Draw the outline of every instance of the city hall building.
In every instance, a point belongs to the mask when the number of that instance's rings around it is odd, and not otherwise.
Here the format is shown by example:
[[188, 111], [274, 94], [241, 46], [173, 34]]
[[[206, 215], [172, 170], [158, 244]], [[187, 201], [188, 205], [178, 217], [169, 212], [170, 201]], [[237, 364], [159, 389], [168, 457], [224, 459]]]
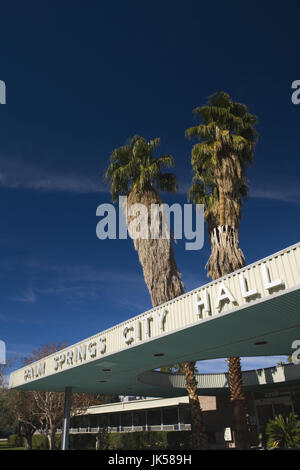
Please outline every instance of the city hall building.
[[[237, 356], [242, 357], [277, 355], [292, 355], [294, 362], [298, 363], [298, 350], [300, 345], [300, 242], [219, 279], [209, 283], [117, 325], [11, 373], [9, 387], [21, 390], [65, 391], [65, 415], [63, 431], [63, 449], [67, 448], [70, 423], [70, 404], [72, 392], [79, 392], [156, 397], [162, 399], [170, 399], [186, 395], [184, 377], [172, 374], [163, 374], [157, 371], [162, 366], [179, 363]], [[244, 383], [248, 396], [250, 425], [258, 427], [281, 409], [298, 411], [297, 384], [299, 372], [298, 365], [292, 364], [284, 367], [244, 372]], [[162, 406], [155, 400], [156, 405], [145, 413], [145, 421], [133, 409], [128, 416], [119, 408], [110, 413], [112, 428], [132, 428], [138, 422], [140, 427], [189, 425], [184, 403], [178, 402], [171, 411], [172, 405]], [[215, 402], [206, 400], [206, 406], [216, 408], [205, 411], [207, 433], [214, 433], [210, 440], [217, 442], [219, 438], [217, 433], [223, 432], [213, 422], [221, 422], [216, 416], [220, 409], [226, 415], [226, 401], [229, 389], [227, 374], [198, 375], [198, 390], [201, 397], [216, 397]], [[101, 419], [102, 412], [89, 412], [89, 419]], [[167, 423], [168, 407], [174, 422], [176, 414], [177, 423]], [[226, 429], [232, 427], [229, 415], [224, 421]], [[228, 430], [227, 439], [231, 436]]]
[[[129, 400], [90, 407], [82, 413], [71, 417], [70, 432], [76, 434], [82, 433], [95, 434], [105, 428], [110, 432], [159, 431], [191, 431], [191, 416], [188, 395], [174, 398], [150, 398], [135, 400]], [[286, 416], [290, 413], [294, 413], [300, 416], [300, 365], [286, 364], [262, 369], [243, 372], [243, 382], [245, 390], [247, 411], [250, 434], [251, 446], [258, 447], [262, 441], [260, 434], [263, 434], [267, 422], [279, 414]], [[205, 429], [208, 439], [209, 447], [220, 449], [234, 446], [234, 426], [232, 408], [230, 404], [228, 374], [197, 374], [198, 389], [203, 392], [206, 386], [213, 395], [200, 396], [199, 400], [203, 414]], [[180, 376], [181, 382], [184, 387], [184, 377]], [[165, 380], [164, 373], [161, 373], [161, 380]]]

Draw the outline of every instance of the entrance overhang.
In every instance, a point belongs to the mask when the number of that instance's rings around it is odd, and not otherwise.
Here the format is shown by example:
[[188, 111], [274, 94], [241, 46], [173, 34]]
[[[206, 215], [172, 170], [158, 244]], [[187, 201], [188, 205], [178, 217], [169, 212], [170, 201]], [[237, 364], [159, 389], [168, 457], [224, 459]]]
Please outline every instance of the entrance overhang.
[[275, 254], [198, 288], [166, 303], [42, 359], [42, 360], [13, 372], [10, 377], [9, 387], [24, 390], [64, 391], [66, 387], [72, 387], [73, 392], [84, 392], [114, 394], [160, 396], [175, 396], [174, 388], [162, 387], [139, 380], [145, 372], [167, 365], [189, 361], [197, 361], [235, 356], [245, 357], [250, 356], [288, 355], [293, 352], [292, 346], [295, 341], [300, 339], [300, 242]]

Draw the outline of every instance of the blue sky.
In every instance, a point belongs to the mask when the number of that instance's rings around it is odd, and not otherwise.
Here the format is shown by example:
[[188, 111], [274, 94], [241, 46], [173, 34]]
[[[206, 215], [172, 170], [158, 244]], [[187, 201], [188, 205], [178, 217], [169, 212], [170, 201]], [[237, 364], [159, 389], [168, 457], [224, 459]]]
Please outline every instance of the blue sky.
[[[6, 82], [8, 104], [0, 106], [0, 199], [1, 215], [0, 238], [0, 338], [6, 342], [8, 357], [18, 354], [19, 358], [52, 341], [71, 344], [152, 307], [132, 240], [99, 240], [96, 236], [96, 207], [111, 200], [102, 178], [111, 151], [136, 133], [149, 138], [161, 137], [160, 154], [169, 153], [175, 157], [175, 171], [179, 181], [179, 193], [165, 198], [169, 202], [186, 202], [186, 191], [191, 180], [190, 155], [192, 144], [183, 137], [185, 129], [195, 124], [191, 110], [205, 103], [208, 95], [224, 89], [236, 101], [244, 102], [259, 119], [258, 131], [260, 136], [255, 155], [253, 167], [249, 170], [250, 196], [243, 209], [240, 242], [248, 264], [299, 241], [300, 213], [299, 139], [300, 107], [291, 102], [291, 83], [299, 78], [298, 43], [298, 20], [300, 8], [296, 2], [268, 6], [255, 1], [246, 8], [241, 2], [170, 1], [145, 3], [136, 1], [103, 3], [95, 1], [13, 1], [1, 6], [0, 43], [0, 79]], [[206, 233], [205, 245], [201, 251], [185, 251], [183, 242], [175, 247], [176, 259], [187, 291], [207, 282], [204, 266], [210, 253]], [[243, 360], [245, 368], [276, 364], [277, 358]], [[199, 370], [224, 370], [226, 366], [223, 360], [203, 364]]]

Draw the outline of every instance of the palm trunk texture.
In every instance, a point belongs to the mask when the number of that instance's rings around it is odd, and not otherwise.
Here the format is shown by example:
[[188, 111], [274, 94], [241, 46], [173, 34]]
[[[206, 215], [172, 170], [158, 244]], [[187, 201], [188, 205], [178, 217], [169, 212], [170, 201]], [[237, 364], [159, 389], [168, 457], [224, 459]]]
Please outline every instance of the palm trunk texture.
[[[184, 293], [184, 286], [181, 280], [181, 276], [176, 264], [171, 239], [159, 237], [155, 239], [151, 238], [150, 228], [151, 222], [151, 204], [156, 204], [161, 205], [163, 201], [153, 187], [139, 192], [132, 190], [127, 199], [127, 224], [130, 232], [130, 224], [132, 217], [128, 216], [128, 212], [133, 204], [143, 204], [148, 210], [148, 220], [144, 221], [146, 227], [148, 227], [148, 239], [138, 238], [134, 239], [134, 246], [138, 254], [140, 262], [142, 266], [144, 278], [150, 294], [153, 308], [181, 295]], [[186, 362], [184, 366], [186, 383], [186, 387], [189, 397], [194, 432], [193, 437], [195, 448], [200, 449], [206, 448], [206, 442], [203, 424], [203, 416], [197, 391], [197, 383], [194, 371], [195, 362]], [[159, 233], [161, 234], [162, 223], [160, 223], [160, 229]]]
[[[209, 276], [214, 280], [241, 268], [245, 265], [245, 259], [242, 251], [239, 246], [239, 241], [238, 230], [233, 227], [224, 225], [216, 227], [212, 230], [210, 238], [211, 250], [211, 255], [207, 263], [206, 268]], [[236, 447], [240, 449], [245, 449], [249, 448], [249, 436], [246, 415], [245, 396], [243, 388], [243, 382], [240, 361], [240, 357], [232, 357], [228, 359], [228, 368], [230, 387], [231, 402], [233, 407], [233, 411], [235, 427], [235, 437]]]

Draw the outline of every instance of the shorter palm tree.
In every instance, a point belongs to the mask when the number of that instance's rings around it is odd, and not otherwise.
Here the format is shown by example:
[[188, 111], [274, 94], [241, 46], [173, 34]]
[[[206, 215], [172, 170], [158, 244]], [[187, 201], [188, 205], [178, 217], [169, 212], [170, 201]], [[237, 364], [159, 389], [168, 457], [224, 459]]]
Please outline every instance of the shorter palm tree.
[[[146, 227], [146, 237], [137, 237], [133, 239], [134, 246], [138, 254], [143, 271], [144, 278], [150, 294], [153, 307], [160, 305], [184, 293], [184, 286], [175, 260], [174, 251], [169, 237], [162, 237], [161, 223], [160, 219], [154, 221], [159, 226], [158, 237], [151, 237], [151, 209], [152, 205], [162, 206], [163, 201], [157, 191], [175, 192], [177, 188], [177, 180], [174, 174], [169, 172], [162, 172], [166, 168], [173, 167], [175, 161], [171, 155], [163, 155], [157, 158], [153, 158], [153, 153], [160, 143], [159, 137], [148, 142], [144, 137], [136, 135], [126, 145], [114, 149], [110, 158], [110, 164], [105, 175], [106, 180], [110, 185], [112, 200], [116, 201], [121, 194], [127, 197], [126, 217], [128, 228], [132, 220], [129, 209], [137, 204], [142, 204], [147, 210], [140, 220], [140, 226]], [[189, 397], [193, 426], [195, 446], [200, 449], [206, 446], [206, 439], [203, 424], [203, 418], [197, 391], [197, 382], [195, 376], [195, 362], [186, 362], [181, 368], [185, 375], [186, 387]]]
[[267, 443], [267, 449], [286, 448], [300, 448], [300, 422], [297, 418], [297, 415], [291, 413], [286, 417], [280, 414], [273, 419], [269, 421], [266, 427]]

